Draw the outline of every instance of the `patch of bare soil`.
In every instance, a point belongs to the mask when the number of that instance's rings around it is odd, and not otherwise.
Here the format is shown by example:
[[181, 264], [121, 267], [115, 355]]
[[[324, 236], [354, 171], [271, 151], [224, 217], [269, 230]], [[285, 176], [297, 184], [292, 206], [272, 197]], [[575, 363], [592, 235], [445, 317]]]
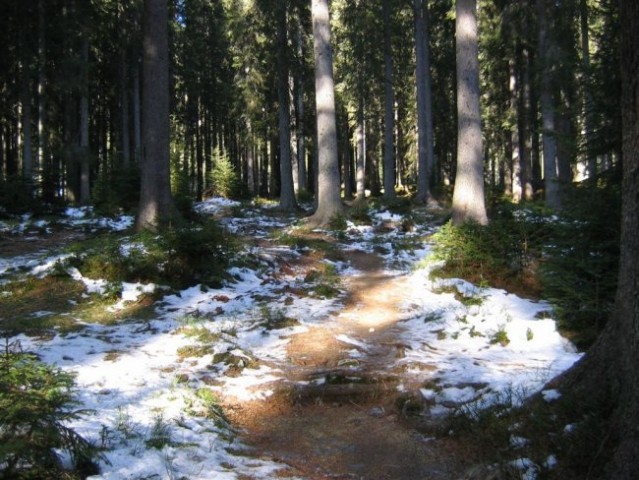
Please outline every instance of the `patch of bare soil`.
[[437, 438], [433, 435], [439, 425], [426, 424], [422, 418], [406, 415], [404, 399], [396, 387], [401, 383], [405, 386], [411, 382], [399, 372], [388, 373], [384, 368], [403, 355], [404, 347], [398, 339], [403, 327], [400, 322], [399, 306], [406, 279], [394, 277], [383, 270], [383, 261], [376, 255], [362, 252], [349, 252], [348, 257], [354, 267], [365, 274], [345, 279], [349, 294], [343, 310], [326, 326], [319, 326], [291, 337], [288, 347], [288, 363], [276, 366], [285, 371], [287, 382], [274, 395], [263, 401], [227, 404], [227, 412], [234, 423], [243, 432], [242, 441], [249, 446], [251, 455], [276, 459], [290, 466], [289, 470], [280, 472], [281, 477], [297, 476], [313, 480], [325, 479], [398, 480], [430, 479], [435, 480], [461, 478], [466, 466], [462, 448], [449, 438]]

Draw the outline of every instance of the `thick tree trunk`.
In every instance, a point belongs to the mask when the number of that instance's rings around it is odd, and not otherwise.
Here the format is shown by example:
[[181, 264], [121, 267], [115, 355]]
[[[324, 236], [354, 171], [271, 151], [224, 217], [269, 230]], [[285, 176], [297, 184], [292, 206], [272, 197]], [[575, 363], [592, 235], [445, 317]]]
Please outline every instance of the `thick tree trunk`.
[[334, 216], [339, 215], [343, 212], [340, 194], [340, 184], [337, 148], [336, 114], [335, 107], [332, 52], [330, 40], [331, 35], [328, 0], [312, 0], [312, 16], [314, 47], [317, 128], [318, 149], [317, 194], [317, 210], [309, 220], [309, 224], [317, 226], [327, 225]]
[[297, 207], [294, 188], [290, 145], [291, 145], [290, 110], [289, 83], [288, 40], [287, 2], [277, 2], [277, 29], [278, 87], [279, 121], [280, 181], [280, 195], [279, 208], [284, 211], [289, 212], [295, 211]]
[[382, 5], [384, 32], [384, 146], [383, 163], [384, 177], [383, 181], [384, 185], [384, 197], [388, 199], [395, 199], [396, 174], [395, 147], [394, 137], [395, 129], [395, 99], [393, 81], [393, 69], [392, 32], [392, 16], [390, 0], [382, 0]]
[[141, 173], [141, 185], [140, 202], [136, 224], [138, 230], [148, 229], [153, 230], [169, 225], [179, 218], [171, 193], [169, 151], [169, 83], [168, 70], [169, 63], [168, 52], [168, 16], [166, 0], [144, 0], [144, 50], [143, 73], [144, 78], [143, 93], [143, 139]]
[[639, 31], [636, 27], [639, 22], [639, 3], [633, 0], [621, 0], [622, 38], [622, 68], [623, 166], [621, 242], [618, 285], [614, 309], [604, 331], [596, 343], [582, 360], [564, 376], [565, 385], [572, 389], [575, 397], [590, 403], [597, 400], [613, 407], [613, 412], [609, 420], [608, 441], [613, 442], [612, 453], [607, 460], [604, 478], [618, 480], [631, 480], [637, 478], [637, 459], [639, 455], [639, 355], [639, 296], [637, 288], [639, 284], [639, 175], [639, 71]]
[[456, 9], [456, 41], [457, 87], [458, 135], [457, 170], [453, 198], [453, 208], [452, 220], [457, 225], [471, 221], [484, 225], [488, 223], [485, 206], [482, 149], [481, 124], [479, 96], [479, 78], [478, 45], [476, 0], [457, 0]]
[[430, 42], [428, 12], [428, 0], [414, 0], [413, 8], [414, 14], [416, 57], [417, 105], [417, 124], [418, 170], [416, 202], [421, 203], [430, 203], [434, 201], [430, 191], [430, 183], [434, 162], [433, 128], [432, 111], [432, 102], [430, 64]]

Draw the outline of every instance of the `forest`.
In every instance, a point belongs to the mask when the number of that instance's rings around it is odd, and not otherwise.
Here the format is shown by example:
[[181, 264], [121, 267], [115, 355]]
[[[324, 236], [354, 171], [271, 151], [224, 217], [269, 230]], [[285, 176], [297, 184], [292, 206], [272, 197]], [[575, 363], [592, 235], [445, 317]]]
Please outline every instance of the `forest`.
[[244, 478], [635, 479], [639, 449], [639, 351], [637, 171], [639, 158], [639, 5], [629, 0], [7, 0], [0, 2], [0, 336], [0, 477], [91, 480]]

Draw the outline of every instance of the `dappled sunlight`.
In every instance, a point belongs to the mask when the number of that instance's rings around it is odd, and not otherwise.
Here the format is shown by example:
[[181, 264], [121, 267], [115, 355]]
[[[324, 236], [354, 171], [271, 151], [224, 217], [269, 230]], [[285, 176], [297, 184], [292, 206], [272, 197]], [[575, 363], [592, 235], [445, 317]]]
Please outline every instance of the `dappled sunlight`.
[[[425, 222], [407, 233], [401, 229], [402, 216], [373, 212], [371, 226], [348, 225], [344, 235], [321, 231], [295, 234], [309, 237], [289, 248], [268, 232], [287, 224], [285, 219], [274, 222], [255, 208], [247, 219], [227, 216], [221, 221], [232, 230], [250, 236], [241, 265], [228, 269], [229, 279], [217, 289], [199, 285], [163, 295], [159, 286], [124, 284], [123, 298], [95, 304], [115, 320], [106, 324], [89, 323], [78, 306], [68, 305], [68, 312], [77, 317], [80, 330], [41, 338], [18, 336], [23, 349], [37, 353], [41, 359], [75, 373], [81, 406], [96, 412], [72, 424], [79, 432], [104, 447], [113, 466], [102, 465], [100, 480], [147, 476], [170, 469], [194, 479], [235, 478], [242, 473], [251, 478], [271, 478], [280, 468], [296, 475], [343, 471], [344, 466], [365, 476], [376, 469], [391, 469], [396, 478], [418, 478], [435, 465], [444, 474], [429, 474], [428, 478], [452, 478], [462, 460], [449, 453], [457, 448], [452, 440], [426, 440], [411, 428], [406, 409], [419, 409], [418, 422], [437, 422], [469, 401], [490, 403], [509, 392], [522, 399], [542, 388], [545, 382], [580, 357], [556, 332], [553, 319], [536, 317], [550, 309], [546, 303], [525, 300], [496, 289], [478, 287], [460, 279], [431, 279], [429, 268], [417, 268], [430, 250], [424, 239], [433, 229]], [[220, 211], [211, 200], [199, 208], [217, 216]], [[169, 432], [164, 439], [152, 437], [159, 427]], [[308, 246], [323, 244], [322, 255]], [[255, 460], [262, 455], [286, 461]], [[158, 451], [148, 443], [162, 443]], [[220, 209], [234, 208], [226, 201]], [[378, 432], [373, 442], [369, 432]]]

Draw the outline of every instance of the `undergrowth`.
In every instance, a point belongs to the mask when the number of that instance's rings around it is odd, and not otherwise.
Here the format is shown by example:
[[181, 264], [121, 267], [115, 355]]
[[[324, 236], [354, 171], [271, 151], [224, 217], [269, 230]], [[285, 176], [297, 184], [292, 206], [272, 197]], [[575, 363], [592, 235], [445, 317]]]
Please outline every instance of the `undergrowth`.
[[[9, 345], [7, 340], [4, 350], [0, 355], [0, 478], [9, 479], [37, 478], [41, 479], [80, 478], [80, 474], [98, 474], [96, 460], [106, 460], [94, 445], [68, 426], [69, 422], [89, 415], [89, 411], [74, 408], [79, 404], [74, 389], [74, 379], [72, 375], [38, 360], [36, 356], [21, 352], [17, 345]], [[64, 471], [58, 452], [70, 454], [75, 471]]]

